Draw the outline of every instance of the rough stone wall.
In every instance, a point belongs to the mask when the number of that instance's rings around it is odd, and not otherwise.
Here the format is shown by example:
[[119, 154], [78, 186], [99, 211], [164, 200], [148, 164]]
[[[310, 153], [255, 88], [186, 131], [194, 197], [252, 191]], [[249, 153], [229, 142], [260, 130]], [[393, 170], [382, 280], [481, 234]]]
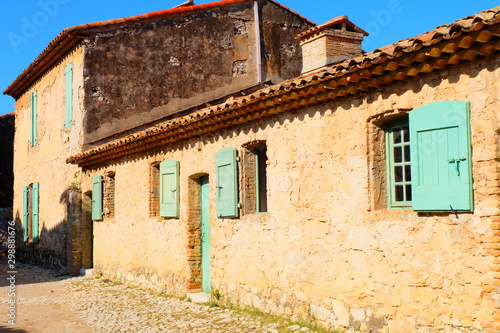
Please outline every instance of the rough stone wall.
[[[499, 127], [500, 58], [496, 56], [471, 64], [467, 64], [394, 84], [382, 91], [364, 94], [275, 116], [195, 139], [168, 146], [145, 155], [134, 155], [85, 171], [85, 188], [90, 188], [90, 179], [95, 174], [115, 170], [115, 218], [113, 223], [98, 223], [95, 227], [95, 264], [105, 275], [183, 295], [198, 277], [192, 265], [196, 263], [196, 229], [199, 225], [193, 179], [206, 173], [210, 177], [211, 269], [212, 289], [219, 289], [223, 300], [234, 304], [255, 306], [267, 312], [317, 320], [333, 327], [361, 328], [362, 332], [495, 332], [500, 329], [499, 276], [500, 237], [499, 192]], [[473, 154], [474, 213], [417, 213], [408, 209], [390, 210], [374, 199], [383, 195], [385, 172], [380, 168], [381, 160], [373, 146], [382, 146], [372, 124], [386, 114], [388, 119], [429, 103], [450, 99], [470, 101]], [[267, 146], [268, 214], [243, 214], [237, 219], [217, 219], [215, 212], [215, 153], [225, 147], [234, 146], [242, 157], [245, 143], [264, 139]], [[167, 158], [180, 160], [181, 215], [179, 219], [149, 218], [150, 165]]]
[[[18, 227], [17, 254], [18, 260], [53, 267], [65, 267], [73, 260], [71, 255], [79, 252], [79, 245], [67, 244], [72, 240], [68, 233], [72, 228], [67, 226], [70, 203], [70, 190], [74, 187], [79, 187], [81, 175], [77, 166], [65, 164], [66, 157], [81, 151], [82, 143], [83, 67], [83, 53], [81, 47], [73, 50], [55, 66], [51, 69], [16, 101], [16, 129], [14, 143], [16, 153], [14, 157], [14, 219]], [[22, 234], [22, 217], [23, 211], [22, 186], [27, 186], [35, 182], [39, 182], [39, 244], [24, 244]], [[65, 128], [65, 88], [64, 69], [69, 63], [73, 63], [73, 123]], [[38, 96], [37, 111], [37, 143], [34, 147], [30, 145], [31, 121], [30, 98], [32, 91], [37, 91]]]
[[[87, 111], [84, 125], [85, 143], [89, 144], [148, 122], [157, 120], [229, 95], [240, 90], [248, 89], [259, 84], [257, 72], [257, 43], [253, 2], [243, 2], [212, 9], [185, 14], [172, 15], [167, 18], [134, 25], [125, 25], [108, 32], [95, 34], [88, 39], [85, 51], [85, 106]], [[259, 1], [265, 16], [261, 17], [262, 57], [268, 59], [263, 68], [264, 74], [263, 79], [277, 82], [300, 75], [301, 53], [298, 40], [294, 39], [295, 35], [310, 27], [308, 22], [267, 1]], [[273, 12], [267, 7], [274, 7]]]

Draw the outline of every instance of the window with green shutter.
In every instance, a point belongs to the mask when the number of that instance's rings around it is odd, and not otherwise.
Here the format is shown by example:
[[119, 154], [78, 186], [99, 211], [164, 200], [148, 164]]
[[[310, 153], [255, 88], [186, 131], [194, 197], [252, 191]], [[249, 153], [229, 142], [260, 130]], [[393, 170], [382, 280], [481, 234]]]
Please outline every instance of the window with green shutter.
[[442, 101], [423, 106], [410, 112], [409, 119], [411, 145], [412, 201], [412, 208], [416, 211], [473, 211], [472, 176], [469, 103], [464, 101]]
[[179, 189], [179, 161], [171, 158], [160, 163], [160, 216], [170, 218], [179, 218], [179, 213], [180, 192]]
[[23, 215], [23, 238], [24, 242], [28, 242], [29, 238], [28, 226], [29, 224], [29, 190], [28, 186], [23, 186], [22, 189], [23, 207], [22, 211]]
[[92, 220], [103, 220], [103, 177], [100, 175], [95, 175], [92, 179], [92, 191], [91, 210]]
[[237, 152], [235, 148], [230, 147], [226, 147], [217, 152], [215, 159], [216, 159], [216, 213], [218, 217], [238, 217], [239, 213], [238, 190], [237, 156]]
[[32, 207], [32, 238], [34, 243], [38, 243], [39, 241], [39, 183], [33, 183], [32, 186], [32, 193], [31, 197]]
[[33, 91], [31, 95], [31, 138], [30, 145], [34, 147], [37, 143], [37, 103], [38, 105], [37, 98], [37, 91]]
[[64, 74], [65, 78], [65, 118], [64, 127], [68, 127], [72, 124], [73, 104], [73, 66], [74, 65], [70, 64], [66, 66]]

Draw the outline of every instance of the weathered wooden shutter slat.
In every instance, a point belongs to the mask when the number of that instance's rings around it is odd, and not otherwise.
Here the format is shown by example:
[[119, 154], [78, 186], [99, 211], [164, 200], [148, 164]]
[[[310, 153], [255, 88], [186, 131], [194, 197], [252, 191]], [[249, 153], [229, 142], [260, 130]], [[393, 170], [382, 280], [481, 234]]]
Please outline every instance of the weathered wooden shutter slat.
[[237, 152], [235, 148], [230, 147], [226, 147], [217, 152], [216, 157], [216, 209], [218, 217], [236, 217], [239, 215], [238, 202], [238, 184], [237, 161]]
[[177, 218], [179, 217], [179, 204], [180, 200], [179, 185], [179, 161], [173, 159], [169, 159], [160, 163], [160, 216], [164, 217]]
[[101, 175], [95, 175], [92, 179], [92, 198], [91, 211], [93, 220], [102, 220], [103, 214], [103, 192], [102, 179], [103, 179]]
[[37, 143], [37, 92], [33, 91], [31, 95], [31, 140], [30, 142], [31, 146], [35, 146]]
[[409, 116], [411, 148], [412, 196], [412, 208], [416, 211], [471, 211], [473, 207], [472, 192], [472, 186], [469, 103], [462, 101], [443, 101], [426, 105], [411, 111]]
[[72, 121], [73, 101], [73, 66], [74, 65], [70, 64], [66, 66], [65, 71], [65, 120], [64, 124], [66, 128], [67, 127], [70, 126]]
[[33, 183], [32, 192], [32, 238], [34, 243], [38, 243], [39, 241], [39, 183]]

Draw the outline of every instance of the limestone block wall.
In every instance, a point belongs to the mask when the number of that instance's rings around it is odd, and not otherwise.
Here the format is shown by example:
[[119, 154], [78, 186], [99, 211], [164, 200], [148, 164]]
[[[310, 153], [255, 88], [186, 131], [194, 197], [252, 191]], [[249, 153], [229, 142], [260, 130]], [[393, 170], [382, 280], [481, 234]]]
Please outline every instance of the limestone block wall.
[[[68, 254], [74, 250], [69, 243], [71, 237], [67, 236], [68, 228], [67, 224], [69, 189], [79, 187], [81, 175], [77, 166], [65, 164], [67, 157], [80, 151], [82, 146], [83, 82], [83, 53], [81, 47], [73, 50], [39, 80], [16, 101], [16, 127], [14, 143], [15, 150], [14, 165], [14, 201], [13, 216], [19, 228], [17, 244], [19, 260], [54, 267], [65, 267], [68, 263]], [[23, 243], [22, 232], [23, 196], [22, 187], [39, 182], [39, 244], [31, 242]], [[65, 128], [65, 83], [64, 70], [69, 63], [73, 63], [73, 123]], [[30, 99], [32, 91], [37, 91], [38, 100], [37, 107], [37, 145], [30, 146], [31, 134], [31, 105]]]
[[[84, 189], [89, 189], [91, 178], [95, 173], [115, 172], [115, 217], [94, 223], [94, 266], [108, 276], [182, 295], [187, 291], [193, 273], [190, 264], [192, 226], [200, 222], [189, 212], [193, 205], [191, 180], [208, 173], [210, 181], [211, 275], [212, 290], [218, 289], [225, 302], [254, 306], [264, 311], [301, 318], [314, 318], [328, 326], [358, 328], [366, 332], [495, 332], [500, 329], [500, 262], [499, 174], [498, 170], [499, 146], [499, 58], [494, 58], [475, 65], [466, 64], [444, 71], [397, 83], [380, 92], [372, 92], [275, 116], [138, 155], [133, 155], [85, 170]], [[385, 171], [374, 167], [377, 154], [373, 121], [385, 116], [391, 117], [430, 103], [445, 100], [470, 101], [473, 155], [474, 213], [417, 213], [408, 209], [388, 209], [381, 202]], [[267, 146], [268, 212], [243, 214], [237, 219], [217, 218], [215, 211], [215, 153], [226, 146], [235, 147], [242, 157], [245, 143], [264, 139]], [[165, 219], [150, 216], [151, 184], [151, 165], [168, 158], [180, 160], [180, 219]]]

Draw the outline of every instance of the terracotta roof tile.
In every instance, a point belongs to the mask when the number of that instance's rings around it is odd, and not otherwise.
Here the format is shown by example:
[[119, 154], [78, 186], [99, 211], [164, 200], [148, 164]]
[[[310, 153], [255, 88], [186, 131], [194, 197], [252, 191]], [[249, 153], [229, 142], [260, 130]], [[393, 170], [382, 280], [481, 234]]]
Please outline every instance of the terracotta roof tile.
[[[144, 144], [158, 146], [186, 139], [210, 131], [214, 131], [249, 121], [239, 115], [247, 114], [259, 118], [281, 112], [289, 111], [302, 106], [338, 98], [364, 91], [371, 88], [380, 88], [393, 82], [417, 75], [439, 70], [466, 61], [500, 52], [500, 37], [493, 25], [500, 24], [500, 6], [437, 28], [421, 35], [399, 41], [393, 44], [379, 48], [372, 52], [328, 67], [319, 72], [289, 80], [242, 97], [231, 99], [219, 105], [204, 109], [185, 117], [163, 123], [148, 129], [94, 148], [89, 149], [69, 158], [67, 162], [85, 166], [148, 149]], [[182, 122], [189, 123], [188, 127], [183, 127]], [[210, 129], [206, 128], [207, 124], [211, 125]], [[459, 36], [468, 37], [464, 39]]]
[[[179, 13], [198, 11], [219, 7], [234, 3], [253, 1], [254, 0], [223, 0], [204, 4], [188, 6], [176, 7], [170, 9], [147, 13], [145, 14], [97, 22], [83, 24], [64, 29], [57, 37], [50, 42], [47, 46], [31, 64], [5, 89], [4, 94], [17, 98], [51, 66], [61, 58], [73, 47], [81, 41], [77, 36], [82, 36], [89, 30], [137, 21], [167, 17]], [[267, 0], [289, 11], [313, 24], [313, 22], [294, 11], [274, 0]]]

